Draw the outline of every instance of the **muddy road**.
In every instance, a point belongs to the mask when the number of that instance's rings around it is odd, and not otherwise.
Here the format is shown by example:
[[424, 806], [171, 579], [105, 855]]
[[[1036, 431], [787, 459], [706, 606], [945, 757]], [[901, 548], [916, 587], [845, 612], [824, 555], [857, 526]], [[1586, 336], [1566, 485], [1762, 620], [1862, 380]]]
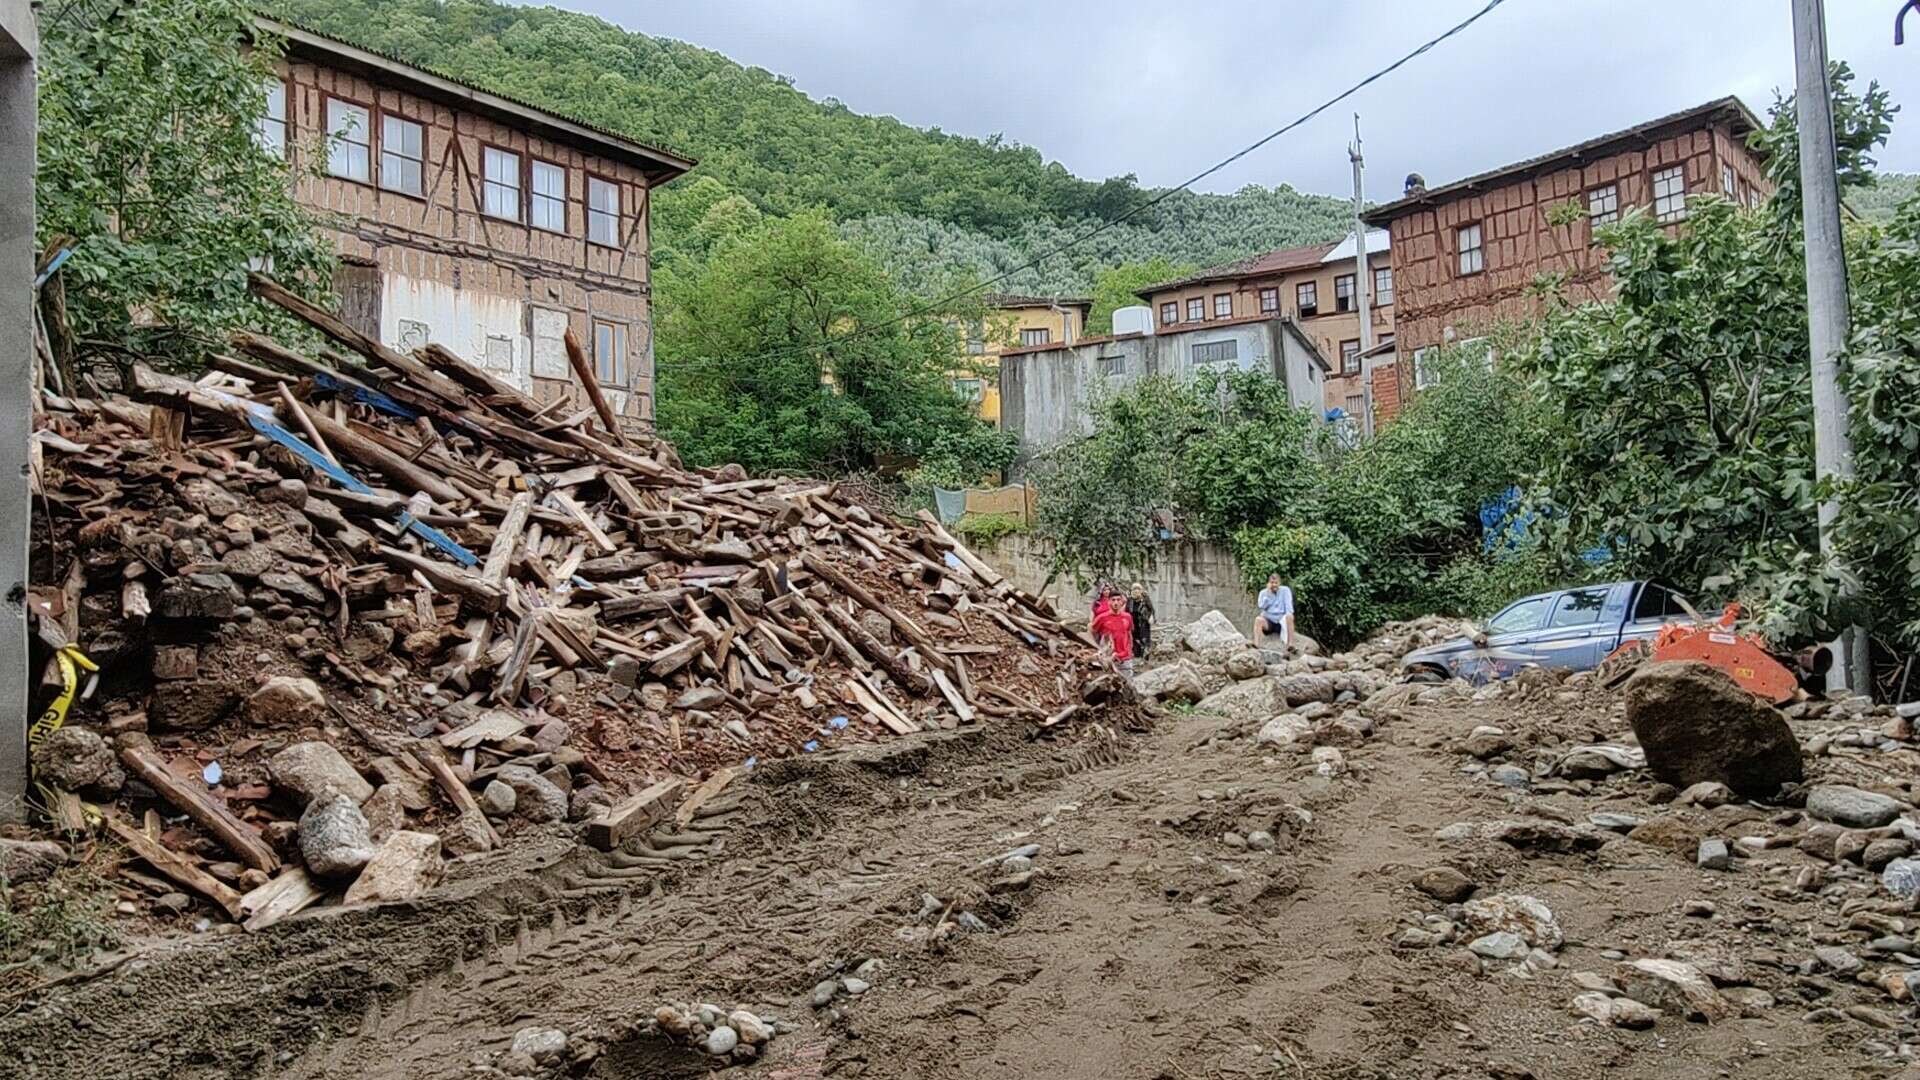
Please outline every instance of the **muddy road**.
[[[914, 737], [776, 764], [735, 785], [695, 827], [716, 834], [705, 858], [616, 878], [598, 855], [560, 839], [456, 864], [431, 900], [396, 910], [317, 909], [257, 935], [217, 934], [153, 945], [111, 972], [0, 1006], [0, 1074], [27, 1078], [446, 1077], [495, 1075], [517, 1031], [536, 1026], [568, 1033], [568, 1050], [538, 1075], [634, 1079], [706, 1076], [713, 1060], [645, 1030], [661, 1003], [714, 1002], [779, 1020], [782, 1030], [738, 1076], [1107, 1080], [1225, 1077], [1817, 1077], [1893, 1075], [1901, 1031], [1801, 1019], [1810, 1009], [1856, 1000], [1792, 967], [1811, 946], [1798, 921], [1823, 900], [1772, 888], [1765, 860], [1803, 857], [1789, 847], [1717, 873], [1655, 845], [1618, 837], [1596, 851], [1434, 835], [1454, 822], [1583, 822], [1598, 809], [1652, 816], [1638, 779], [1540, 794], [1496, 784], [1453, 748], [1478, 724], [1554, 741], [1617, 724], [1602, 702], [1584, 713], [1527, 703], [1459, 702], [1404, 708], [1334, 762], [1254, 744], [1260, 720], [1168, 712], [1134, 733], [1090, 727], [1033, 740], [1013, 726]], [[1706, 1025], [1667, 1015], [1648, 1031], [1603, 1026], [1569, 1012], [1578, 973], [1612, 972], [1620, 956], [1659, 956], [1673, 944], [1749, 950], [1759, 934], [1783, 957], [1775, 966], [1748, 954], [1742, 981], [1777, 999], [1776, 1006]], [[1524, 893], [1547, 904], [1565, 937], [1542, 966], [1484, 964], [1459, 941], [1404, 948], [1403, 934], [1445, 906], [1409, 883], [1433, 866], [1452, 866], [1486, 895]], [[866, 992], [814, 1007], [815, 988], [868, 962]], [[1031, 879], [1008, 881], [998, 857], [1037, 844]]]

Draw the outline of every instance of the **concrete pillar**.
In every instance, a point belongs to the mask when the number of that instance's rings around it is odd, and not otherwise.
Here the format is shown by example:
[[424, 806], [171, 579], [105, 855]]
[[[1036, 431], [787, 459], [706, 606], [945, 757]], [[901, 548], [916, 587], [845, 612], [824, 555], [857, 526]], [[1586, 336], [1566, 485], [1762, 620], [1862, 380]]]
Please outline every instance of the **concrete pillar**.
[[28, 775], [25, 737], [30, 718], [26, 599], [28, 534], [31, 509], [27, 476], [34, 346], [32, 281], [35, 267], [34, 175], [37, 152], [35, 70], [37, 35], [29, 0], [0, 0], [0, 596], [0, 823], [25, 820]]

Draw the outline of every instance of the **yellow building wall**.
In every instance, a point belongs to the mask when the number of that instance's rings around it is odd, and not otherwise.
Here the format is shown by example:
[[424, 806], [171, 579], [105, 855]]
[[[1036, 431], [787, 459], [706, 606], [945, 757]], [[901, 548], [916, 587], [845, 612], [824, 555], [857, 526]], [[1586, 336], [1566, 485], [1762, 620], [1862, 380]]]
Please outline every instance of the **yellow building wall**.
[[1000, 354], [1007, 349], [1020, 347], [1024, 330], [1049, 330], [1049, 341], [1055, 344], [1084, 337], [1087, 308], [1068, 307], [1058, 310], [1048, 307], [1025, 307], [997, 309], [987, 315], [983, 353], [965, 356], [973, 371], [965, 367], [956, 369], [954, 378], [980, 378], [981, 392], [976, 415], [998, 426], [1000, 418], [1000, 394], [998, 388], [998, 363]]

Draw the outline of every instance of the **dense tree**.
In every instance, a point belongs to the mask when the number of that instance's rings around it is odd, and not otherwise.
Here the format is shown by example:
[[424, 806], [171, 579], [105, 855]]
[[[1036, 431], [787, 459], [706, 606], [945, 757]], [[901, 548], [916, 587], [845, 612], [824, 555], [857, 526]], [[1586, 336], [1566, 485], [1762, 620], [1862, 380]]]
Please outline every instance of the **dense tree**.
[[[823, 206], [916, 295], [935, 295], [957, 270], [984, 282], [1017, 270], [993, 287], [1014, 292], [1086, 293], [1101, 268], [1160, 256], [1202, 266], [1273, 248], [1338, 238], [1349, 214], [1345, 201], [1253, 186], [1233, 195], [1177, 193], [1139, 214], [1152, 195], [1129, 175], [1098, 182], [1081, 179], [1029, 148], [994, 137], [975, 139], [854, 113], [836, 100], [813, 101], [782, 77], [684, 43], [627, 31], [586, 14], [478, 0], [283, 0], [276, 6], [305, 25], [394, 54], [401, 59], [694, 155], [701, 163], [693, 176], [663, 188], [654, 198], [656, 259], [664, 263], [699, 250], [702, 240], [692, 234], [716, 202], [735, 195], [769, 218]], [[1128, 219], [1068, 253], [1041, 259], [1073, 238], [1124, 218]]]
[[[1782, 105], [1761, 139], [1778, 192], [1762, 212], [1746, 212], [1715, 196], [1692, 200], [1686, 226], [1672, 233], [1638, 213], [1600, 232], [1611, 254], [1618, 301], [1552, 311], [1535, 346], [1515, 358], [1533, 376], [1555, 419], [1533, 496], [1544, 506], [1548, 534], [1563, 553], [1599, 542], [1611, 550], [1620, 572], [1661, 577], [1715, 599], [1741, 599], [1755, 609], [1764, 627], [1784, 638], [1827, 634], [1852, 621], [1864, 622], [1884, 643], [1910, 650], [1920, 644], [1920, 486], [1913, 467], [1920, 444], [1920, 349], [1912, 298], [1920, 284], [1920, 201], [1900, 203], [1888, 228], [1857, 227], [1850, 239], [1856, 331], [1844, 377], [1851, 401], [1858, 481], [1840, 486], [1839, 559], [1820, 552], [1815, 508], [1829, 489], [1813, 475], [1811, 394], [1796, 139], [1792, 109]], [[1891, 109], [1877, 86], [1855, 95], [1843, 66], [1834, 78], [1836, 130], [1843, 180], [1866, 177], [1873, 149], [1886, 137]]]
[[1098, 272], [1095, 276], [1091, 294], [1094, 304], [1087, 320], [1087, 331], [1091, 336], [1112, 333], [1112, 316], [1115, 309], [1144, 303], [1136, 292], [1152, 285], [1185, 276], [1197, 268], [1191, 264], [1175, 264], [1163, 256], [1143, 261], [1126, 263]]
[[662, 427], [688, 461], [699, 465], [737, 462], [755, 471], [818, 473], [870, 468], [887, 459], [920, 457], [939, 446], [950, 456], [989, 442], [974, 437], [983, 425], [949, 383], [960, 343], [953, 324], [937, 318], [901, 318], [911, 301], [869, 257], [836, 236], [824, 213], [814, 212], [760, 224], [725, 239], [689, 273], [663, 272], [658, 282]]
[[293, 202], [286, 165], [261, 149], [254, 135], [278, 43], [264, 38], [248, 53], [239, 48], [252, 25], [251, 6], [241, 0], [165, 0], [105, 5], [59, 0], [44, 14], [40, 68], [37, 204], [40, 239], [72, 241], [76, 251], [63, 270], [71, 327], [81, 340], [187, 354], [199, 341], [237, 323], [268, 318], [246, 291], [249, 259], [267, 260], [281, 279], [311, 295], [324, 291], [333, 266], [332, 248], [316, 231], [313, 216]]

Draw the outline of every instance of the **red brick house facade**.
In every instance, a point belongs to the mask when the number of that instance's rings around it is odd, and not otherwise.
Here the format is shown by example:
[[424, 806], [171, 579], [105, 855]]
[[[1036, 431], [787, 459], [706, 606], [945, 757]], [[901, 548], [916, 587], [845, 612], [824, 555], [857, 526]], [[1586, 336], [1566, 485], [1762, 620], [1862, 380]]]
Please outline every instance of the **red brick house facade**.
[[580, 339], [617, 414], [650, 425], [654, 410], [654, 354], [649, 272], [651, 191], [694, 166], [688, 158], [406, 65], [392, 58], [264, 17], [262, 28], [287, 40], [280, 86], [272, 88], [261, 128], [262, 142], [289, 155], [295, 170], [297, 199], [329, 214], [343, 264], [337, 283], [347, 321], [401, 350], [435, 341], [544, 401], [584, 398], [562, 346], [568, 328]]
[[[1539, 299], [1529, 293], [1535, 279], [1544, 272], [1565, 275], [1568, 295], [1577, 301], [1606, 299], [1611, 290], [1607, 251], [1592, 241], [1593, 227], [1637, 207], [1677, 226], [1684, 218], [1686, 197], [1717, 193], [1755, 207], [1770, 194], [1761, 159], [1746, 146], [1746, 137], [1761, 124], [1737, 98], [1729, 97], [1560, 150], [1433, 189], [1413, 188], [1401, 199], [1364, 214], [1368, 224], [1390, 230], [1395, 302], [1395, 352], [1374, 366], [1374, 402], [1379, 417], [1391, 417], [1420, 385], [1418, 358], [1427, 348], [1478, 337], [1503, 320], [1525, 320], [1538, 314]], [[1570, 202], [1588, 210], [1588, 216], [1560, 226], [1549, 222], [1549, 212]]]

